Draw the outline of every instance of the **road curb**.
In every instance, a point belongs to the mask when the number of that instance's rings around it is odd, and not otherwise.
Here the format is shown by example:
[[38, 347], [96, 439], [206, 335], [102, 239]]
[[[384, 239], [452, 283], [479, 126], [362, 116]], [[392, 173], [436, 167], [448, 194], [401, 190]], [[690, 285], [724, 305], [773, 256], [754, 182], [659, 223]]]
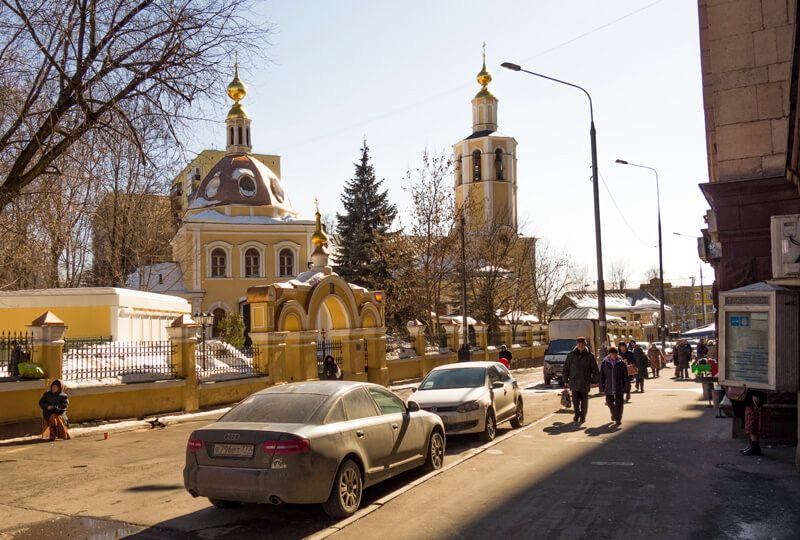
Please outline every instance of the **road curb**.
[[431, 472], [374, 502], [369, 506], [361, 509], [349, 518], [307, 537], [306, 540], [323, 540], [379, 509], [387, 503], [439, 475], [444, 473], [469, 460], [498, 444], [506, 440], [516, 436], [553, 417], [558, 413], [551, 413], [529, 424], [518, 429], [514, 429], [503, 435], [491, 441], [464, 453], [459, 458], [438, 470]]

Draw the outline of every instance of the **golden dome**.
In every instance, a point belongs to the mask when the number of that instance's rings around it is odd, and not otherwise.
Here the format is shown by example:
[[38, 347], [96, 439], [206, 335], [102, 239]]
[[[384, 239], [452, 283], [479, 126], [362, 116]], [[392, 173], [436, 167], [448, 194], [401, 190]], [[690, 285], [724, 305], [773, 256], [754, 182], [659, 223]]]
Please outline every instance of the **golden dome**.
[[484, 58], [483, 65], [481, 70], [477, 76], [477, 80], [483, 87], [485, 89], [487, 85], [491, 82], [492, 78], [486, 69], [485, 62], [485, 56]]
[[315, 198], [315, 205], [317, 206], [317, 210], [315, 214], [316, 222], [315, 232], [313, 234], [311, 238], [312, 243], [317, 247], [321, 247], [328, 242], [328, 237], [326, 233], [322, 230], [321, 219], [321, 215], [318, 207], [318, 203]]
[[227, 116], [228, 119], [237, 118], [249, 118], [246, 112], [243, 108], [240, 103], [236, 102], [232, 107], [229, 112]]
[[247, 90], [246, 86], [239, 77], [238, 70], [238, 62], [235, 66], [235, 74], [234, 78], [231, 82], [227, 87], [227, 92], [228, 96], [236, 102], [236, 105], [240, 101], [246, 96]]

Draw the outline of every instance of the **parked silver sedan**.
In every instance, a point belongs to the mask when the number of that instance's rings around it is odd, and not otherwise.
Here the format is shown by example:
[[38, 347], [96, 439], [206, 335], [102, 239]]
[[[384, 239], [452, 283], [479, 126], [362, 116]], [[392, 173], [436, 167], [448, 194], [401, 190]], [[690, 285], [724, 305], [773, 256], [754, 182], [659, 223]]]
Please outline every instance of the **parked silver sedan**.
[[322, 503], [326, 512], [336, 518], [353, 514], [359, 508], [363, 488], [413, 468], [440, 469], [443, 463], [445, 443], [444, 425], [438, 416], [421, 410], [415, 405], [407, 405], [397, 396], [380, 385], [345, 381], [316, 381], [278, 385], [253, 394], [238, 404], [216, 422], [195, 431], [189, 437], [183, 483], [191, 495], [208, 497], [215, 506], [226, 507], [243, 502], [272, 503]]
[[524, 422], [523, 402], [521, 392], [516, 381], [505, 367], [497, 362], [464, 362], [440, 366], [433, 369], [409, 398], [409, 405], [417, 404], [424, 410], [438, 414], [442, 418], [447, 434], [479, 433], [483, 440], [489, 441], [495, 438], [497, 424], [509, 420], [514, 428], [520, 428]]

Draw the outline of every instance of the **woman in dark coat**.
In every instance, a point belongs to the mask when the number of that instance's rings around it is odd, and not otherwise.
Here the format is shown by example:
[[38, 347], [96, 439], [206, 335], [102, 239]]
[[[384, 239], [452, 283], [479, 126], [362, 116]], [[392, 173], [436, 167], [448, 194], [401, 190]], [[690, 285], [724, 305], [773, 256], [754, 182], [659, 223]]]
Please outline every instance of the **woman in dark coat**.
[[689, 367], [691, 362], [692, 350], [691, 345], [686, 340], [682, 340], [673, 350], [673, 361], [678, 371], [678, 379], [680, 380], [689, 379]]
[[[626, 365], [631, 365], [635, 366], [635, 359], [633, 353], [628, 348], [627, 344], [624, 342], [620, 342], [618, 345], [618, 356]], [[630, 382], [629, 380], [628, 389], [626, 395], [626, 400], [630, 401]], [[634, 377], [629, 375], [629, 379], [632, 379]]]
[[67, 395], [63, 390], [63, 386], [60, 380], [54, 380], [51, 384], [50, 390], [46, 391], [39, 401], [39, 405], [43, 412], [44, 426], [44, 436], [49, 435], [50, 440], [58, 439], [71, 439], [67, 427], [67, 422], [66, 411], [69, 404], [69, 400]]
[[647, 378], [647, 374], [649, 361], [648, 357], [643, 350], [638, 344], [634, 344], [633, 351], [634, 363], [638, 371], [634, 377], [636, 390], [643, 393], [644, 391], [644, 379]]
[[624, 403], [624, 395], [630, 393], [630, 378], [627, 371], [627, 364], [622, 358], [617, 356], [617, 349], [612, 347], [608, 352], [609, 353], [603, 361], [600, 367], [599, 388], [600, 392], [606, 395], [606, 403], [611, 412], [611, 419], [617, 425], [621, 425], [621, 421]]
[[332, 380], [336, 380], [340, 378], [341, 372], [332, 355], [327, 355], [323, 362], [323, 375], [325, 379]]

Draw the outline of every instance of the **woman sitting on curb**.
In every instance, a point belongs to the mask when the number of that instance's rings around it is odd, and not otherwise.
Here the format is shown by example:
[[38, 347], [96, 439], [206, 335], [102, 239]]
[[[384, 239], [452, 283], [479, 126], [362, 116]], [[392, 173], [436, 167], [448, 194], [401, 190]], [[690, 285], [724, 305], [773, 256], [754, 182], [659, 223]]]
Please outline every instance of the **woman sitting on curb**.
[[43, 412], [44, 424], [44, 428], [43, 439], [49, 436], [50, 440], [61, 439], [71, 439], [67, 427], [67, 421], [66, 412], [69, 402], [68, 396], [63, 390], [63, 386], [60, 380], [54, 380], [51, 384], [50, 390], [46, 391], [39, 401], [39, 405]]

